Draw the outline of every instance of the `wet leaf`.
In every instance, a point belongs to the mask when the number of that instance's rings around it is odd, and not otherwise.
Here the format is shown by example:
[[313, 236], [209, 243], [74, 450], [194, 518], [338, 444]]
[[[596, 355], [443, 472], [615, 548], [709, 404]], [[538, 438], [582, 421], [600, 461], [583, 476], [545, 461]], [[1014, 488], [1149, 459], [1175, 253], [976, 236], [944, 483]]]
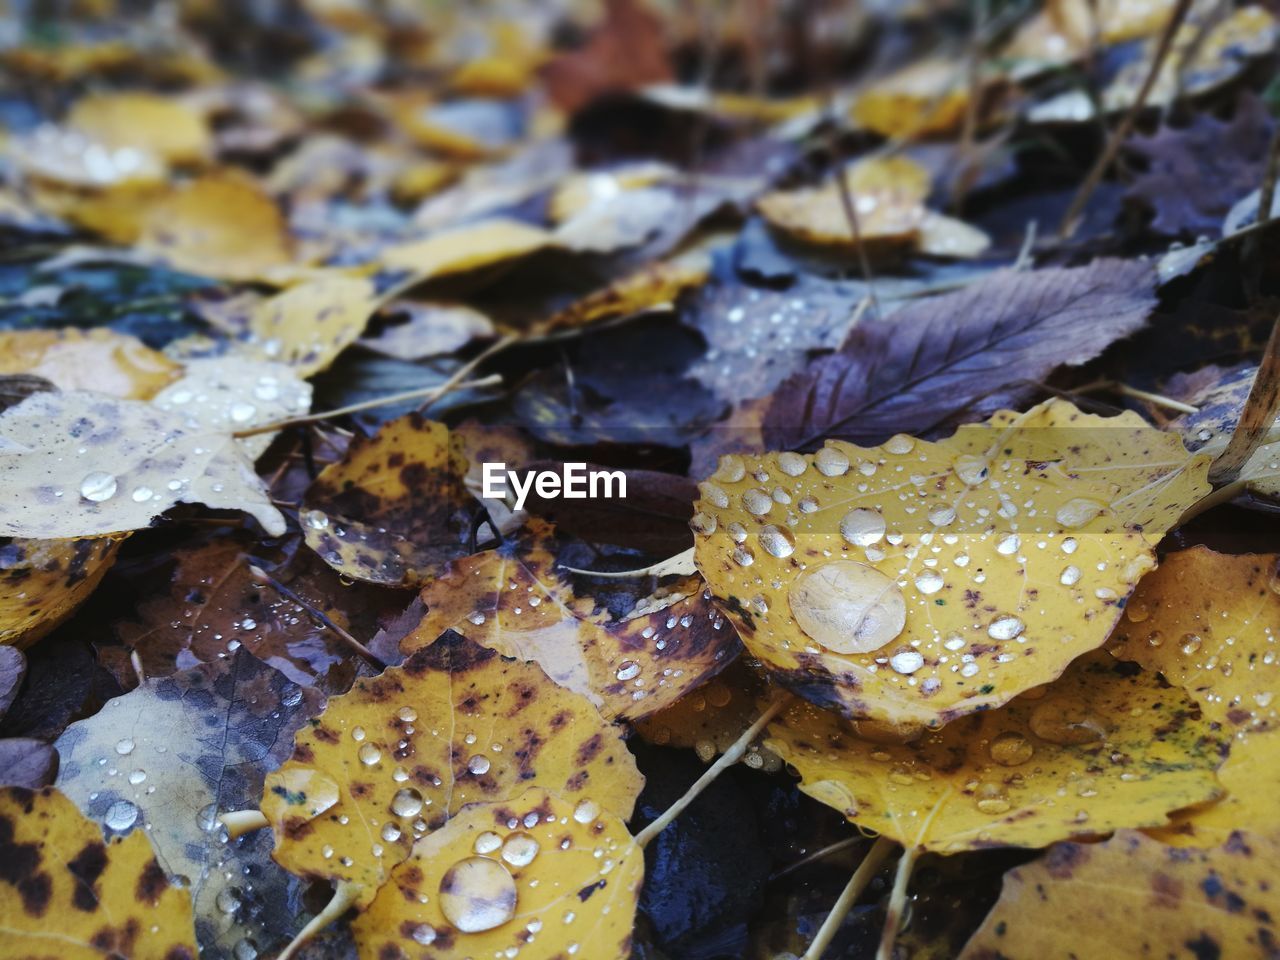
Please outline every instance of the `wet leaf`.
[[298, 734], [293, 758], [266, 780], [262, 806], [276, 833], [275, 860], [301, 876], [328, 878], [357, 885], [360, 905], [368, 905], [419, 837], [439, 828], [469, 802], [509, 800], [531, 784], [554, 791], [575, 805], [586, 798], [627, 819], [643, 782], [616, 728], [607, 725], [587, 699], [552, 684], [537, 666], [509, 660], [458, 637], [445, 637], [374, 679], [358, 680], [350, 693], [331, 699], [324, 715]]
[[476, 270], [520, 258], [546, 246], [550, 241], [550, 234], [534, 226], [512, 219], [493, 218], [465, 226], [432, 234], [425, 239], [398, 244], [382, 250], [379, 255], [379, 264], [390, 269], [407, 271], [414, 282]]
[[411, 855], [391, 872], [390, 880], [352, 927], [361, 958], [409, 958], [427, 954], [441, 960], [517, 952], [526, 960], [547, 960], [569, 956], [622, 960], [630, 956], [635, 909], [644, 873], [644, 856], [615, 812], [590, 797], [572, 800], [535, 787], [508, 801], [468, 804], [442, 828], [416, 842]]
[[999, 272], [957, 292], [911, 304], [884, 321], [863, 320], [838, 352], [814, 363], [778, 388], [764, 418], [764, 439], [771, 448], [807, 446], [827, 436], [877, 444], [896, 432], [922, 433], [1006, 387], [1016, 396], [1025, 396], [1032, 384], [1060, 365], [1079, 365], [1099, 354], [1107, 345], [1140, 329], [1154, 306], [1155, 274], [1148, 264], [1100, 259], [1083, 268]]
[[325, 468], [306, 493], [302, 518], [307, 543], [333, 568], [347, 577], [392, 586], [402, 586], [422, 582], [433, 566], [463, 553], [475, 503], [463, 482], [468, 467], [460, 445], [444, 425], [410, 413], [384, 425], [374, 437], [356, 437], [342, 460]]
[[0, 645], [11, 644], [25, 648], [40, 639], [68, 618], [96, 588], [114, 561], [121, 541], [119, 537], [46, 540], [16, 538], [0, 543]]
[[19, 649], [9, 645], [0, 645], [0, 718], [1, 720], [17, 696], [26, 673], [26, 658]]
[[38, 393], [0, 415], [0, 536], [67, 538], [125, 532], [145, 527], [157, 516], [178, 502], [200, 502], [215, 508], [242, 509], [253, 514], [270, 534], [284, 533], [284, 520], [270, 501], [239, 444], [231, 435], [148, 404], [84, 392]]
[[553, 681], [590, 699], [607, 718], [638, 719], [667, 707], [716, 674], [737, 655], [738, 639], [710, 601], [699, 578], [690, 578], [665, 588], [662, 594], [643, 599], [625, 620], [616, 621], [591, 598], [579, 596], [558, 569], [552, 525], [532, 519], [524, 536], [494, 549], [455, 561], [423, 586], [421, 597], [429, 610], [418, 628], [401, 642], [401, 650], [410, 655], [450, 630], [510, 657], [537, 662]]
[[768, 727], [765, 744], [801, 773], [801, 789], [863, 827], [922, 850], [948, 853], [1000, 845], [1038, 847], [1073, 836], [1091, 836], [1121, 827], [1162, 826], [1172, 811], [1215, 798], [1220, 792], [1213, 771], [1222, 760], [1223, 739], [1186, 694], [1165, 687], [1154, 674], [1124, 668], [1102, 652], [1092, 652], [1072, 664], [1061, 678], [998, 709], [977, 713], [905, 744], [861, 737], [853, 724], [799, 701]]
[[384, 356], [409, 361], [448, 354], [465, 346], [477, 338], [488, 337], [494, 333], [493, 323], [481, 312], [461, 304], [430, 303], [402, 300], [391, 303], [383, 310], [384, 315], [390, 314], [393, 321], [399, 314], [407, 317], [402, 323], [391, 322], [371, 335], [362, 337], [358, 342], [364, 348]]
[[546, 66], [543, 74], [550, 95], [557, 105], [569, 112], [579, 109], [598, 97], [669, 80], [672, 76], [672, 69], [666, 55], [665, 32], [661, 21], [641, 0], [606, 0], [604, 19], [580, 49], [562, 54]]
[[831, 441], [815, 454], [772, 453], [754, 457], [727, 456], [701, 490], [693, 525], [698, 568], [749, 650], [772, 675], [815, 703], [857, 717], [937, 726], [968, 713], [988, 709], [1059, 675], [1073, 658], [1102, 645], [1137, 580], [1155, 564], [1153, 545], [1207, 490], [1207, 458], [1189, 455], [1178, 438], [1149, 427], [1134, 413], [1108, 419], [1082, 414], [1066, 401], [1051, 401], [1023, 414], [1002, 413], [936, 444], [897, 434], [875, 449]]
[[0, 738], [0, 787], [24, 787], [30, 789], [38, 789], [53, 782], [58, 766], [59, 758], [55, 749], [44, 741], [33, 738]]
[[206, 159], [212, 149], [212, 137], [205, 118], [195, 107], [174, 98], [142, 92], [93, 94], [76, 101], [66, 117], [67, 126], [109, 151], [136, 151], [152, 155], [165, 163], [182, 164], [194, 163]]
[[1102, 844], [1065, 843], [1055, 847], [1041, 860], [1006, 873], [1001, 898], [960, 955], [961, 960], [993, 960], [1029, 957], [1058, 960], [1083, 956], [1139, 956], [1178, 951], [1197, 958], [1263, 956], [1273, 952], [1278, 933], [1275, 926], [1272, 864], [1278, 852], [1275, 838], [1241, 832], [1219, 847], [1194, 852], [1165, 846], [1136, 832], [1123, 831]]
[[281, 362], [295, 369], [299, 376], [310, 376], [329, 366], [335, 357], [359, 338], [381, 299], [370, 281], [339, 272], [317, 275], [263, 301], [252, 310], [247, 319], [247, 333], [254, 348], [266, 359]]
[[1247, 554], [1229, 557], [1201, 546], [1173, 554], [1139, 585], [1115, 631], [1108, 649], [1117, 657], [1159, 672], [1171, 683], [1193, 697], [1206, 717], [1222, 727], [1230, 739], [1230, 754], [1218, 775], [1229, 795], [1219, 803], [1181, 816], [1161, 837], [1167, 842], [1205, 846], [1226, 842], [1234, 829], [1255, 830], [1271, 835], [1280, 827], [1280, 812], [1273, 799], [1280, 786], [1280, 699], [1280, 670], [1275, 649], [1280, 610], [1278, 559], [1275, 555]]
[[57, 938], [57, 956], [77, 959], [127, 955], [135, 960], [193, 960], [196, 956], [190, 899], [185, 892], [170, 885], [143, 834], [104, 842], [99, 827], [81, 816], [69, 799], [50, 787], [37, 791], [13, 787], [0, 790], [0, 861], [5, 864], [5, 882], [0, 884], [0, 952], [13, 957], [44, 956], [51, 938]]
[[[1192, 389], [1187, 400], [1199, 408], [1198, 412], [1181, 418], [1178, 426], [1189, 448], [1216, 458], [1224, 452], [1236, 427], [1258, 371], [1257, 366], [1248, 365], [1224, 371], [1206, 370], [1198, 389]], [[1271, 500], [1280, 499], [1280, 442], [1262, 442], [1241, 468], [1238, 479], [1244, 482], [1250, 492]]]
[[932, 133], [948, 132], [959, 127], [968, 108], [970, 90], [966, 73], [956, 62], [938, 58], [918, 62], [878, 81], [858, 96], [852, 111], [853, 118], [858, 124], [884, 136], [912, 138]]
[[44, 378], [62, 390], [86, 390], [134, 400], [146, 400], [180, 375], [180, 368], [162, 354], [149, 348], [134, 337], [103, 329], [86, 330], [64, 329], [56, 331], [32, 330], [0, 333], [0, 374], [25, 374]]

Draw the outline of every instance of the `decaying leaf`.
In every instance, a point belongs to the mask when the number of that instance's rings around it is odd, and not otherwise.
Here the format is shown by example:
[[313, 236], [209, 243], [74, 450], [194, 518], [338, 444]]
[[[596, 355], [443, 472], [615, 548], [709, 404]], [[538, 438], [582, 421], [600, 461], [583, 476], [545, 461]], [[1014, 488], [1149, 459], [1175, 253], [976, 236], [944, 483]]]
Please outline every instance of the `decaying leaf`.
[[1001, 898], [960, 955], [961, 960], [1068, 960], [1088, 956], [1184, 956], [1200, 958], [1264, 957], [1274, 955], [1280, 932], [1276, 927], [1273, 868], [1280, 846], [1274, 837], [1240, 831], [1219, 847], [1193, 851], [1167, 847], [1136, 832], [1122, 831], [1103, 844], [1062, 843], [1040, 860], [1006, 873]]
[[259, 798], [264, 775], [288, 756], [294, 732], [319, 708], [320, 698], [241, 650], [222, 661], [148, 680], [135, 691], [109, 701], [98, 714], [70, 726], [55, 744], [62, 758], [57, 787], [111, 834], [149, 839], [164, 875], [182, 878], [195, 906], [197, 936], [206, 957], [241, 957], [249, 945], [263, 951], [291, 936], [296, 892], [288, 875], [269, 861], [270, 837], [265, 832], [229, 842], [219, 829], [217, 812], [252, 805]]
[[832, 440], [815, 454], [773, 453], [750, 457], [726, 456], [701, 492], [694, 521], [697, 566], [749, 650], [772, 675], [811, 701], [855, 717], [938, 726], [961, 715], [994, 707], [1059, 675], [1072, 659], [1103, 644], [1139, 577], [1154, 566], [1154, 544], [1207, 490], [1207, 458], [1190, 455], [1177, 437], [1152, 428], [1132, 413], [1109, 419], [1082, 414], [1066, 401], [1050, 401], [1022, 414], [1003, 413], [934, 444], [901, 434], [870, 450]]
[[50, 787], [37, 791], [13, 787], [0, 789], [0, 862], [4, 865], [0, 891], [0, 955], [17, 958], [54, 956], [76, 960], [96, 960], [105, 956], [127, 956], [136, 960], [194, 960], [197, 955], [192, 926], [192, 910], [188, 894], [170, 884], [143, 834], [104, 841], [99, 826], [83, 818], [69, 799]]
[[384, 356], [410, 361], [448, 354], [465, 346], [474, 339], [492, 336], [494, 332], [493, 322], [482, 312], [461, 304], [435, 303], [401, 300], [389, 304], [382, 312], [394, 319], [399, 315], [406, 316], [403, 322], [390, 322], [372, 335], [363, 337], [358, 341], [361, 347]]
[[1222, 555], [1202, 546], [1170, 555], [1157, 571], [1144, 578], [1128, 604], [1108, 649], [1117, 657], [1159, 672], [1176, 687], [1186, 690], [1208, 719], [1221, 726], [1230, 740], [1230, 753], [1218, 776], [1229, 795], [1219, 803], [1177, 817], [1175, 825], [1159, 835], [1168, 842], [1208, 847], [1227, 842], [1233, 831], [1243, 829], [1274, 836], [1280, 827], [1280, 809], [1274, 799], [1280, 784], [1280, 702], [1274, 699], [1280, 687], [1280, 653], [1276, 650], [1280, 625], [1280, 559], [1275, 555]]
[[564, 53], [548, 64], [543, 73], [550, 96], [562, 109], [571, 110], [583, 107], [597, 97], [671, 79], [672, 69], [666, 55], [663, 22], [639, 0], [605, 0], [606, 17], [580, 49]]
[[307, 491], [302, 518], [307, 543], [338, 572], [355, 579], [398, 587], [420, 582], [434, 565], [463, 554], [474, 502], [463, 481], [468, 468], [460, 445], [443, 425], [411, 413], [385, 424], [373, 438], [356, 437], [342, 460], [325, 468]]
[[861, 738], [852, 725], [809, 704], [797, 702], [770, 725], [764, 743], [800, 772], [802, 790], [836, 809], [858, 825], [919, 849], [948, 853], [1000, 845], [1039, 847], [1073, 836], [1092, 836], [1122, 827], [1163, 826], [1170, 812], [1217, 797], [1220, 791], [1213, 772], [1222, 759], [1223, 739], [1183, 692], [1166, 688], [1153, 673], [1126, 669], [1102, 652], [1091, 653], [1072, 664], [1061, 678], [994, 710], [978, 713], [904, 744]]
[[434, 233], [425, 239], [391, 246], [381, 251], [378, 263], [389, 269], [407, 271], [414, 282], [476, 270], [525, 256], [548, 245], [552, 236], [544, 230], [516, 220], [493, 218], [459, 228]]
[[262, 807], [276, 834], [275, 860], [287, 869], [302, 876], [328, 878], [357, 887], [359, 904], [367, 905], [419, 838], [437, 828], [469, 802], [510, 800], [529, 784], [539, 785], [575, 803], [588, 798], [620, 817], [628, 818], [643, 781], [616, 728], [609, 727], [585, 698], [552, 684], [537, 666], [509, 660], [459, 637], [445, 637], [374, 679], [357, 681], [351, 692], [331, 699], [325, 713], [298, 734], [293, 758], [266, 779]]
[[[1214, 377], [1200, 389], [1193, 390], [1188, 399], [1199, 411], [1181, 418], [1178, 426], [1189, 448], [1215, 458], [1224, 452], [1237, 424], [1258, 372], [1257, 366], [1248, 365], [1226, 371]], [[1250, 492], [1272, 500], [1280, 499], [1280, 441], [1262, 442], [1242, 467], [1238, 476]]]
[[450, 630], [510, 657], [537, 662], [553, 681], [590, 699], [607, 718], [637, 719], [667, 707], [717, 673], [737, 655], [738, 638], [711, 603], [700, 580], [692, 577], [664, 589], [664, 595], [644, 598], [625, 620], [615, 621], [590, 598], [579, 596], [557, 569], [554, 529], [542, 520], [531, 520], [523, 537], [491, 550], [455, 561], [423, 586], [421, 597], [429, 610], [419, 626], [400, 643], [402, 652], [412, 654]]
[[30, 789], [38, 789], [52, 783], [58, 769], [59, 757], [53, 746], [42, 740], [29, 737], [0, 738], [0, 787], [24, 787]]
[[588, 797], [574, 801], [535, 787], [509, 801], [468, 804], [441, 829], [417, 841], [409, 858], [392, 870], [389, 881], [352, 927], [361, 958], [399, 960], [426, 955], [441, 960], [504, 955], [515, 950], [524, 960], [546, 960], [576, 956], [601, 960], [623, 960], [631, 955], [634, 916], [644, 872], [644, 857], [617, 814]]
[[47, 539], [105, 535], [140, 529], [177, 502], [199, 502], [215, 508], [242, 509], [254, 515], [271, 535], [284, 533], [284, 519], [272, 504], [239, 444], [230, 434], [148, 404], [84, 392], [38, 393], [0, 415], [0, 535]]
[[34, 539], [14, 538], [0, 544], [0, 645], [10, 644], [25, 647], [40, 639], [69, 617], [94, 590], [114, 561], [121, 541], [119, 536], [75, 539]]
[[1107, 345], [1140, 329], [1154, 304], [1155, 273], [1148, 264], [1100, 259], [1083, 268], [1001, 272], [975, 282], [960, 291], [908, 305], [885, 320], [863, 319], [839, 352], [816, 361], [776, 390], [764, 419], [764, 441], [774, 449], [804, 447], [830, 437], [878, 444], [896, 432], [922, 433], [993, 396], [1008, 404], [1028, 395], [1029, 387], [1059, 365], [1078, 365], [1098, 355]]
[[180, 368], [162, 354], [147, 347], [136, 338], [107, 329], [78, 330], [73, 328], [61, 330], [30, 330], [14, 332], [0, 332], [0, 374], [23, 374], [42, 377], [62, 390], [87, 390], [128, 399], [146, 400], [180, 375]]

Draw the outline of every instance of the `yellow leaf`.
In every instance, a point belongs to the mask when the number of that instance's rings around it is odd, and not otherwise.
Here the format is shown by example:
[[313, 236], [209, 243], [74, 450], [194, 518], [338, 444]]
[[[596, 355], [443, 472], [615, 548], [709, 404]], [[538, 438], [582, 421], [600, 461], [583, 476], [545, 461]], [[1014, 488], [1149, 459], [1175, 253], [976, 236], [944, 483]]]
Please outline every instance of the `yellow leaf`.
[[385, 424], [372, 438], [356, 437], [341, 460], [323, 469], [305, 495], [302, 524], [307, 543], [338, 572], [355, 579], [396, 586], [418, 583], [438, 564], [463, 554], [475, 502], [464, 484], [467, 466], [459, 441], [451, 437], [447, 427], [412, 413]]
[[323, 715], [297, 735], [293, 758], [266, 779], [262, 808], [276, 833], [275, 860], [293, 873], [342, 881], [359, 887], [359, 903], [366, 906], [418, 838], [437, 829], [469, 802], [510, 800], [529, 786], [543, 786], [575, 804], [588, 798], [622, 818], [629, 818], [643, 780], [617, 729], [605, 723], [587, 700], [550, 682], [537, 666], [508, 660], [460, 638], [445, 638], [376, 678], [357, 681], [351, 692], [331, 699]]
[[63, 960], [100, 960], [105, 957], [127, 957], [131, 960], [194, 960], [197, 955], [190, 899], [184, 890], [171, 886], [142, 832], [104, 842], [100, 827], [84, 818], [68, 798], [50, 787], [36, 792], [21, 788], [0, 789], [0, 860], [5, 878], [0, 884], [0, 956], [15, 958], [59, 957]]
[[525, 537], [506, 542], [499, 548], [456, 560], [425, 584], [420, 597], [429, 610], [418, 627], [401, 641], [401, 652], [412, 654], [450, 630], [508, 656], [537, 662], [553, 681], [590, 699], [607, 718], [639, 719], [671, 705], [731, 662], [738, 650], [738, 639], [705, 595], [701, 579], [689, 578], [666, 589], [664, 595], [643, 599], [626, 619], [615, 621], [590, 598], [578, 596], [557, 569], [553, 526], [541, 520], [530, 520]]
[[43, 377], [62, 390], [88, 390], [128, 399], [147, 400], [179, 375], [181, 368], [162, 354], [147, 347], [135, 337], [106, 329], [83, 331], [73, 328], [58, 330], [32, 330], [0, 332], [0, 375], [23, 373]]
[[470, 804], [439, 830], [418, 841], [408, 859], [392, 871], [389, 882], [352, 926], [360, 956], [369, 960], [425, 956], [445, 960], [518, 954], [524, 960], [553, 960], [574, 956], [599, 960], [623, 960], [630, 956], [636, 907], [644, 872], [643, 855], [619, 817], [592, 799], [570, 800], [541, 789], [531, 789], [511, 801]]
[[852, 110], [853, 118], [858, 124], [885, 137], [902, 138], [950, 132], [959, 128], [968, 109], [969, 91], [966, 74], [960, 61], [938, 58], [913, 64], [875, 83], [858, 97]]
[[773, 676], [814, 702], [852, 717], [937, 726], [962, 715], [1001, 705], [1022, 691], [1056, 678], [1072, 659], [1103, 644], [1129, 592], [1154, 562], [1153, 546], [1184, 510], [1207, 492], [1207, 458], [1189, 455], [1177, 437], [1149, 427], [1133, 413], [1111, 418], [1084, 415], [1064, 401], [1051, 401], [1023, 414], [1003, 413], [936, 443], [899, 435], [870, 450], [833, 440], [815, 454], [776, 453], [724, 457], [710, 480], [702, 484], [694, 518], [697, 565], [749, 650]]
[[86, 538], [70, 540], [11, 539], [0, 548], [0, 644], [11, 644], [24, 648], [39, 640], [68, 618], [95, 589], [115, 559], [122, 538]]
[[1280, 807], [1274, 798], [1280, 789], [1280, 666], [1276, 632], [1280, 622], [1280, 597], [1276, 555], [1223, 555], [1201, 546], [1169, 555], [1157, 571], [1145, 577], [1127, 606], [1124, 619], [1118, 624], [1109, 647], [1114, 656], [1141, 664], [1144, 669], [1159, 671], [1171, 683], [1189, 692], [1207, 718], [1223, 727], [1230, 740], [1230, 755], [1218, 774], [1229, 795], [1218, 804], [1180, 816], [1176, 826], [1159, 834], [1166, 841], [1204, 846], [1224, 842], [1236, 828], [1276, 835], [1280, 827]]
[[302, 376], [310, 376], [328, 367], [339, 354], [361, 336], [370, 318], [383, 299], [369, 280], [334, 271], [304, 281], [259, 303], [248, 315], [248, 332], [251, 342], [265, 358], [289, 364]]
[[546, 231], [516, 220], [494, 218], [469, 225], [436, 233], [425, 239], [391, 246], [380, 252], [379, 263], [386, 268], [411, 271], [414, 282], [478, 269], [525, 256], [548, 245], [552, 237]]
[[1062, 839], [1108, 832], [1117, 828], [1164, 825], [1170, 811], [1215, 798], [1220, 793], [1213, 772], [1220, 761], [1222, 741], [1185, 695], [1168, 690], [1154, 674], [1125, 669], [1099, 650], [1080, 658], [1052, 685], [1021, 696], [1000, 709], [978, 713], [907, 743], [874, 742], [837, 716], [798, 701], [768, 727], [765, 744], [801, 773], [801, 790], [837, 810], [863, 828], [876, 831], [906, 845], [946, 853], [999, 845], [1041, 847]]
[[1090, 957], [1156, 957], [1237, 958], [1273, 956], [1280, 933], [1275, 920], [1274, 865], [1280, 852], [1276, 838], [1242, 832], [1223, 845], [1199, 852], [1167, 847], [1136, 832], [1123, 831], [1101, 844], [1064, 843], [1050, 850], [1044, 858], [1006, 873], [1000, 899], [960, 954], [960, 960], [1067, 960]]
[[249, 180], [227, 175], [208, 175], [186, 185], [155, 201], [146, 212], [137, 246], [164, 258], [173, 268], [196, 274], [232, 280], [262, 279], [274, 269], [286, 267], [292, 260], [292, 244], [283, 215], [274, 202]]
[[212, 148], [212, 137], [204, 114], [195, 107], [178, 99], [145, 92], [98, 93], [78, 100], [67, 115], [66, 122], [69, 127], [109, 150], [137, 150], [156, 156], [166, 163], [182, 164], [199, 162], [208, 156]]

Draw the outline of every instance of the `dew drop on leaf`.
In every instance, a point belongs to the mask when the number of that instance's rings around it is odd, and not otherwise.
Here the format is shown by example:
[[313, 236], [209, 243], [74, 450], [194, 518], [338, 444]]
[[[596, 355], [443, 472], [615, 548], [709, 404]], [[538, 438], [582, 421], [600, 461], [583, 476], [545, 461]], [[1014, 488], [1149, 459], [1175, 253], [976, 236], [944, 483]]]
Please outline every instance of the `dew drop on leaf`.
[[856, 546], [866, 547], [879, 542], [885, 535], [886, 527], [885, 518], [877, 511], [859, 507], [847, 513], [840, 522], [840, 531], [845, 540]]
[[81, 496], [85, 499], [94, 502], [103, 502], [114, 496], [118, 488], [117, 480], [115, 476], [104, 471], [93, 471], [82, 479], [79, 487]]
[[440, 909], [451, 924], [463, 933], [476, 933], [492, 929], [506, 923], [514, 916], [517, 900], [517, 892], [513, 877], [501, 863], [486, 857], [471, 857], [454, 864], [442, 877], [440, 885]]
[[847, 560], [839, 560], [810, 568], [799, 575], [789, 589], [788, 598], [792, 613], [799, 627], [810, 637], [828, 649], [841, 653], [859, 653], [879, 649], [902, 633], [906, 620], [906, 605], [901, 591], [895, 582], [869, 565]]

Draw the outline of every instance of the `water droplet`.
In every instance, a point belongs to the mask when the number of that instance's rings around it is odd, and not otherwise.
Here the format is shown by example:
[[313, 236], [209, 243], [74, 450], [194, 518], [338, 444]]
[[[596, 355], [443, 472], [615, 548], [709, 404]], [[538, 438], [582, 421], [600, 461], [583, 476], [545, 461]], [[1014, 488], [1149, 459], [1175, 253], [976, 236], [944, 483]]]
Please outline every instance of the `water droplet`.
[[968, 486], [974, 486], [984, 481], [988, 477], [989, 468], [987, 460], [980, 456], [966, 454], [957, 457], [953, 465], [954, 471], [961, 482]]
[[120, 832], [130, 829], [138, 820], [139, 809], [132, 803], [126, 800], [121, 800], [112, 804], [108, 809], [104, 818], [104, 824], [110, 829]]
[[725, 482], [736, 483], [744, 478], [746, 471], [744, 461], [740, 456], [732, 454], [721, 455], [717, 469], [712, 475], [712, 479]]
[[132, 491], [131, 498], [134, 502], [143, 503], [152, 499], [155, 495], [153, 490], [149, 487], [143, 485], [137, 487]]
[[1023, 621], [1016, 616], [1008, 615], [1001, 615], [993, 620], [988, 626], [987, 633], [992, 639], [1001, 640], [1012, 640], [1019, 636], [1025, 628]]
[[1081, 578], [1081, 571], [1076, 565], [1068, 565], [1062, 570], [1059, 580], [1062, 585], [1072, 586], [1079, 582]]
[[633, 661], [624, 661], [619, 667], [616, 673], [617, 679], [621, 681], [628, 681], [633, 679], [641, 673], [641, 665]]
[[716, 531], [718, 524], [716, 516], [702, 511], [698, 511], [692, 517], [689, 524], [691, 529], [696, 533], [706, 536], [708, 536]]
[[838, 560], [807, 569], [799, 575], [789, 589], [788, 597], [792, 613], [801, 629], [814, 640], [831, 650], [841, 653], [861, 653], [881, 648], [902, 633], [906, 620], [906, 605], [901, 591], [895, 582], [871, 566], [853, 561]]
[[1182, 639], [1182, 652], [1189, 656], [1193, 655], [1199, 651], [1202, 645], [1202, 638], [1198, 635], [1194, 633], [1186, 633]]
[[897, 434], [890, 438], [885, 443], [883, 447], [886, 452], [895, 455], [905, 455], [911, 452], [914, 448], [916, 442], [914, 438], [906, 434]]
[[412, 788], [403, 788], [395, 794], [392, 801], [391, 808], [394, 814], [401, 817], [408, 817], [417, 815], [423, 807], [423, 798], [417, 790]]
[[795, 546], [795, 538], [790, 529], [770, 524], [762, 528], [758, 535], [761, 546], [771, 555], [777, 558], [786, 558], [794, 552]]
[[94, 502], [102, 502], [108, 500], [117, 492], [118, 484], [115, 476], [104, 471], [93, 471], [86, 475], [80, 483], [80, 494], [84, 499]]
[[132, 753], [135, 748], [135, 741], [131, 738], [126, 737], [117, 741], [115, 749], [119, 755], [126, 756]]
[[752, 565], [755, 559], [752, 550], [741, 544], [736, 547], [732, 553], [732, 557], [735, 562], [741, 566], [746, 567]]
[[802, 456], [793, 452], [784, 452], [778, 455], [778, 461], [779, 467], [784, 474], [793, 477], [801, 476], [807, 468], [807, 460]]
[[945, 580], [936, 570], [926, 569], [919, 574], [915, 579], [914, 583], [917, 590], [924, 594], [932, 594], [937, 592], [942, 589], [945, 584]]
[[947, 526], [954, 522], [956, 518], [956, 512], [954, 508], [949, 506], [941, 506], [929, 511], [928, 518], [931, 524], [938, 527]]
[[996, 551], [1002, 555], [1008, 556], [1017, 552], [1021, 545], [1021, 541], [1019, 536], [1015, 534], [1007, 534], [999, 540], [996, 546]]
[[714, 506], [722, 509], [729, 507], [729, 498], [726, 492], [717, 485], [709, 481], [704, 481], [698, 485], [699, 492], [702, 498], [706, 500]]
[[215, 898], [215, 903], [218, 909], [224, 913], [229, 914], [233, 914], [239, 909], [241, 902], [236, 892], [230, 888], [224, 888], [218, 892]]
[[864, 508], [857, 508], [846, 514], [840, 522], [840, 532], [846, 541], [856, 546], [866, 547], [878, 542], [885, 536], [886, 526], [883, 516], [877, 511]]
[[230, 410], [230, 417], [233, 422], [242, 424], [246, 423], [256, 415], [257, 409], [254, 405], [244, 402], [238, 402], [233, 404]]
[[503, 843], [501, 836], [492, 831], [485, 831], [477, 836], [473, 846], [474, 851], [478, 854], [490, 854], [500, 849]]
[[764, 491], [758, 488], [750, 488], [742, 494], [742, 503], [744, 508], [754, 515], [763, 516], [769, 513], [774, 504], [773, 499]]
[[540, 846], [537, 840], [532, 836], [523, 832], [517, 832], [510, 835], [504, 843], [501, 855], [502, 859], [513, 866], [520, 867], [526, 866], [532, 862], [538, 854]]
[[432, 944], [435, 940], [437, 935], [435, 929], [428, 924], [419, 924], [412, 932], [411, 937], [417, 943], [424, 946]]
[[913, 649], [906, 649], [896, 653], [890, 657], [889, 663], [891, 668], [898, 673], [906, 675], [914, 673], [924, 665], [924, 657], [917, 651]]
[[380, 833], [383, 840], [388, 843], [392, 843], [398, 840], [401, 835], [401, 829], [396, 823], [389, 821], [382, 826]]
[[1134, 623], [1139, 623], [1148, 619], [1151, 611], [1149, 605], [1144, 601], [1134, 598], [1126, 605], [1125, 612], [1126, 619]]
[[397, 715], [400, 720], [409, 723], [416, 721], [418, 717], [417, 711], [412, 706], [404, 706], [398, 710]]
[[583, 800], [577, 806], [574, 811], [573, 816], [574, 820], [581, 824], [587, 824], [595, 821], [598, 817], [600, 812], [600, 808], [595, 802], [588, 800]]
[[516, 911], [517, 893], [514, 880], [502, 863], [486, 857], [470, 857], [453, 865], [442, 877], [439, 890], [439, 906], [446, 919], [461, 932], [474, 933], [493, 929], [509, 921]]
[[146, 772], [140, 768], [131, 772], [128, 778], [131, 785], [138, 785], [142, 783], [146, 780], [147, 776]]
[[467, 765], [469, 772], [477, 776], [485, 774], [490, 770], [491, 764], [489, 759], [482, 755], [475, 755], [470, 758]]
[[358, 753], [361, 763], [367, 766], [373, 766], [379, 763], [381, 759], [381, 751], [377, 746], [371, 743], [365, 743], [360, 748]]
[[992, 740], [989, 749], [990, 755], [993, 761], [1004, 766], [1017, 766], [1025, 763], [1031, 759], [1034, 754], [1034, 747], [1028, 739], [1019, 733], [1010, 731], [999, 735]]
[[1067, 528], [1076, 528], [1084, 526], [1100, 514], [1105, 508], [1103, 504], [1097, 501], [1085, 498], [1073, 498], [1060, 505], [1055, 514], [1058, 523]]
[[1035, 705], [1029, 719], [1030, 730], [1038, 737], [1051, 743], [1066, 745], [1092, 743], [1103, 739], [1106, 732], [1104, 724], [1089, 712], [1085, 706], [1057, 697], [1049, 697]]
[[836, 448], [829, 446], [825, 446], [816, 453], [814, 460], [815, 465], [819, 472], [828, 477], [842, 476], [849, 471], [850, 462], [847, 456]]

